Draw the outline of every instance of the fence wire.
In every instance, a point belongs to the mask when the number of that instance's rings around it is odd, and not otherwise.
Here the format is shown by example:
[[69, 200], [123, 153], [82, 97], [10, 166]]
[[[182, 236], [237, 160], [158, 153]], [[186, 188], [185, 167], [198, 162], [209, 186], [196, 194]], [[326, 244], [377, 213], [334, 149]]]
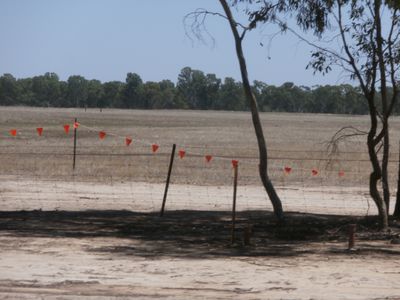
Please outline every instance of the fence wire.
[[[170, 155], [170, 147], [163, 145], [158, 152], [152, 153], [148, 145], [135, 145], [128, 147], [117, 145], [104, 145], [85, 140], [78, 145], [76, 157], [76, 169], [72, 170], [73, 150], [70, 139], [59, 139], [55, 137], [51, 143], [39, 143], [26, 139], [10, 139], [0, 144], [0, 175], [1, 179], [0, 192], [1, 210], [31, 210], [35, 209], [50, 210], [121, 209], [137, 211], [158, 211], [161, 207]], [[368, 179], [370, 166], [366, 153], [358, 152], [341, 153], [334, 157], [328, 157], [326, 153], [318, 151], [270, 150], [269, 175], [276, 186], [285, 210], [316, 213], [361, 215], [376, 214], [376, 209], [368, 195]], [[187, 154], [183, 159], [176, 155], [172, 173], [171, 182], [165, 210], [230, 210], [232, 203], [232, 192], [233, 170], [229, 157], [234, 157], [239, 160], [239, 182], [237, 204], [237, 210], [271, 210], [272, 208], [258, 176], [258, 159], [256, 155], [241, 153], [240, 149], [211, 147], [204, 149], [185, 147]], [[389, 168], [397, 171], [398, 163], [393, 154]], [[203, 156], [213, 152], [213, 159], [208, 163]], [[285, 167], [290, 168], [290, 172], [285, 171]], [[392, 178], [392, 185], [397, 180]]]

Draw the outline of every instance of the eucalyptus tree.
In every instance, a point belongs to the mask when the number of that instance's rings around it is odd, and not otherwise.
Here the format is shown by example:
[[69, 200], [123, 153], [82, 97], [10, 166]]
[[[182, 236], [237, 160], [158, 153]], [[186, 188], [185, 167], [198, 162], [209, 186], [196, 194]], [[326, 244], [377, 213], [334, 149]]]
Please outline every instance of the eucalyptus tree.
[[12, 105], [18, 103], [17, 100], [20, 93], [19, 89], [18, 88], [18, 84], [16, 78], [12, 75], [7, 73], [0, 77], [0, 105]]
[[[251, 87], [248, 75], [246, 60], [244, 55], [243, 46], [243, 41], [247, 33], [254, 28], [255, 23], [251, 20], [249, 24], [244, 25], [236, 21], [232, 13], [230, 5], [228, 4], [226, 0], [219, 0], [224, 13], [213, 12], [203, 9], [199, 9], [191, 13], [186, 16], [184, 22], [187, 26], [187, 32], [202, 40], [203, 33], [205, 30], [204, 22], [209, 15], [219, 16], [228, 21], [234, 40], [235, 48], [239, 64], [242, 80], [243, 90], [251, 112], [253, 123], [258, 144], [259, 156], [259, 175], [265, 189], [271, 201], [276, 217], [280, 220], [284, 220], [284, 215], [281, 200], [277, 193], [273, 184], [268, 174], [268, 161], [267, 146], [264, 135], [262, 126], [259, 115], [259, 111], [257, 101]], [[238, 1], [233, 1], [234, 6]], [[249, 0], [250, 5], [253, 1]]]
[[87, 103], [88, 91], [88, 82], [83, 76], [77, 75], [73, 75], [68, 78], [67, 83], [67, 94], [66, 96], [68, 105], [72, 107], [83, 107], [88, 104]]
[[[400, 32], [400, 1], [394, 0], [280, 0], [273, 1], [236, 0], [231, 5], [238, 5], [241, 1], [247, 5], [244, 12], [247, 16], [250, 24], [245, 30], [251, 29], [262, 24], [277, 24], [282, 31], [290, 32], [313, 48], [309, 66], [315, 71], [324, 74], [328, 72], [334, 67], [338, 67], [352, 79], [359, 83], [364, 99], [367, 104], [370, 118], [370, 126], [367, 134], [367, 147], [372, 169], [369, 179], [369, 188], [370, 194], [378, 209], [382, 228], [388, 228], [388, 216], [390, 201], [390, 195], [388, 175], [389, 149], [389, 121], [399, 94]], [[294, 17], [300, 30], [313, 32], [320, 40], [312, 42], [294, 29], [289, 26], [286, 20]], [[364, 134], [357, 131], [346, 135]], [[224, 7], [228, 7], [225, 1], [220, 0]], [[231, 26], [237, 28], [237, 24], [233, 22]]]
[[122, 93], [122, 102], [124, 108], [144, 108], [145, 105], [143, 95], [143, 82], [139, 74], [129, 72], [126, 77], [126, 83], [124, 86]]

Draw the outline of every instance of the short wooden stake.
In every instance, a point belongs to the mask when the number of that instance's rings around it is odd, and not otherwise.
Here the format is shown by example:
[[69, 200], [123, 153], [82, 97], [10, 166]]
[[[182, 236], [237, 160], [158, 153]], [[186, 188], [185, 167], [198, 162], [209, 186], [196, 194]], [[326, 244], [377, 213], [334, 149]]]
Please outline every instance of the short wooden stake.
[[250, 225], [248, 225], [244, 228], [243, 237], [243, 242], [245, 246], [249, 246], [250, 245], [251, 229]]
[[77, 129], [75, 125], [77, 122], [77, 118], [75, 118], [74, 129], [74, 138], [73, 155], [73, 170], [75, 170], [76, 162], [76, 153], [77, 137]]
[[161, 209], [160, 213], [160, 217], [162, 217], [164, 213], [165, 205], [167, 197], [169, 186], [172, 169], [174, 160], [175, 152], [176, 148], [176, 144], [173, 144], [170, 160], [168, 172], [166, 183], [163, 200]]
[[235, 241], [235, 232], [236, 214], [236, 202], [237, 188], [238, 170], [238, 165], [235, 165], [234, 168], [234, 176], [233, 195], [232, 216], [231, 240], [232, 245]]
[[349, 237], [348, 246], [348, 250], [354, 249], [355, 243], [355, 238], [356, 224], [349, 224]]

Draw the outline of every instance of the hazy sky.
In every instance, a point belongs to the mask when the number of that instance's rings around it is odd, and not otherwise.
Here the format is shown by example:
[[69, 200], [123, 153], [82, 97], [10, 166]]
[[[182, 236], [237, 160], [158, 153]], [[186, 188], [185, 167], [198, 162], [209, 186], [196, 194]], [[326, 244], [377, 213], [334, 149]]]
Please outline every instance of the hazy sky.
[[[186, 66], [201, 70], [207, 73], [214, 73], [221, 78], [229, 76], [240, 80], [239, 68], [235, 54], [232, 35], [225, 20], [215, 17], [208, 20], [208, 31], [215, 37], [216, 45], [204, 45], [198, 42], [192, 42], [185, 34], [182, 17], [199, 7], [215, 11], [221, 11], [219, 0], [0, 0], [0, 74], [10, 73], [19, 78], [41, 75], [47, 72], [56, 72], [63, 81], [71, 75], [81, 75], [89, 79], [98, 79], [102, 81], [120, 80], [124, 82], [127, 72], [137, 72], [144, 81], [158, 81], [164, 79], [169, 79], [175, 82], [181, 69]], [[251, 80], [259, 80], [276, 85], [291, 81], [299, 85], [334, 84], [345, 82], [346, 78], [341, 77], [337, 71], [328, 76], [314, 75], [311, 70], [304, 70], [309, 58], [310, 49], [291, 36], [277, 36], [268, 53], [268, 28], [251, 32], [244, 45]]]

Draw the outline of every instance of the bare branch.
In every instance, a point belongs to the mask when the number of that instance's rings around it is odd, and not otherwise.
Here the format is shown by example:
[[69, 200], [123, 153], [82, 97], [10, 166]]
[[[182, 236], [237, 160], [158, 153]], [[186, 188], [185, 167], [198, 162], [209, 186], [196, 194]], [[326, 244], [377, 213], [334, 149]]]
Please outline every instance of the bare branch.
[[[207, 44], [203, 34], [206, 33], [207, 37], [211, 40], [213, 45], [215, 44], [215, 40], [212, 36], [207, 29], [206, 24], [206, 20], [208, 16], [215, 16], [220, 17], [226, 20], [229, 20], [224, 14], [207, 10], [202, 8], [198, 8], [193, 12], [189, 13], [183, 17], [183, 22], [185, 30], [185, 35], [193, 42], [192, 36], [193, 36], [204, 44]], [[243, 40], [247, 32], [250, 28], [250, 25], [246, 26], [238, 22], [234, 21], [235, 26], [239, 27], [243, 30], [240, 34], [240, 39]]]
[[323, 47], [312, 42], [307, 39], [287, 25], [286, 23], [275, 17], [274, 21], [277, 25], [283, 28], [282, 31], [287, 30], [296, 36], [296, 37], [310, 46], [327, 53], [338, 59], [346, 62], [350, 64], [350, 61], [336, 52], [330, 49]]
[[183, 25], [185, 29], [185, 35], [193, 42], [193, 37], [204, 44], [207, 44], [205, 37], [204, 39], [204, 34], [212, 41], [212, 45], [215, 45], [215, 40], [208, 30], [207, 31], [206, 22], [207, 16], [216, 16], [227, 19], [222, 14], [205, 10], [205, 9], [200, 8], [184, 16], [183, 21]]
[[337, 0], [338, 6], [338, 15], [337, 20], [339, 27], [342, 40], [345, 51], [349, 59], [348, 62], [352, 67], [354, 71], [354, 72], [358, 79], [360, 83], [362, 89], [365, 95], [369, 94], [368, 93], [368, 90], [363, 78], [362, 77], [360, 71], [357, 66], [354, 57], [351, 53], [348, 44], [346, 37], [345, 32], [342, 21], [342, 5], [341, 0]]
[[333, 155], [338, 153], [339, 151], [339, 146], [340, 142], [347, 140], [353, 137], [360, 136], [364, 136], [368, 134], [368, 132], [359, 129], [354, 127], [355, 126], [345, 126], [336, 131], [336, 132], [328, 142], [326, 142], [327, 146], [327, 151], [329, 156], [333, 156]]

